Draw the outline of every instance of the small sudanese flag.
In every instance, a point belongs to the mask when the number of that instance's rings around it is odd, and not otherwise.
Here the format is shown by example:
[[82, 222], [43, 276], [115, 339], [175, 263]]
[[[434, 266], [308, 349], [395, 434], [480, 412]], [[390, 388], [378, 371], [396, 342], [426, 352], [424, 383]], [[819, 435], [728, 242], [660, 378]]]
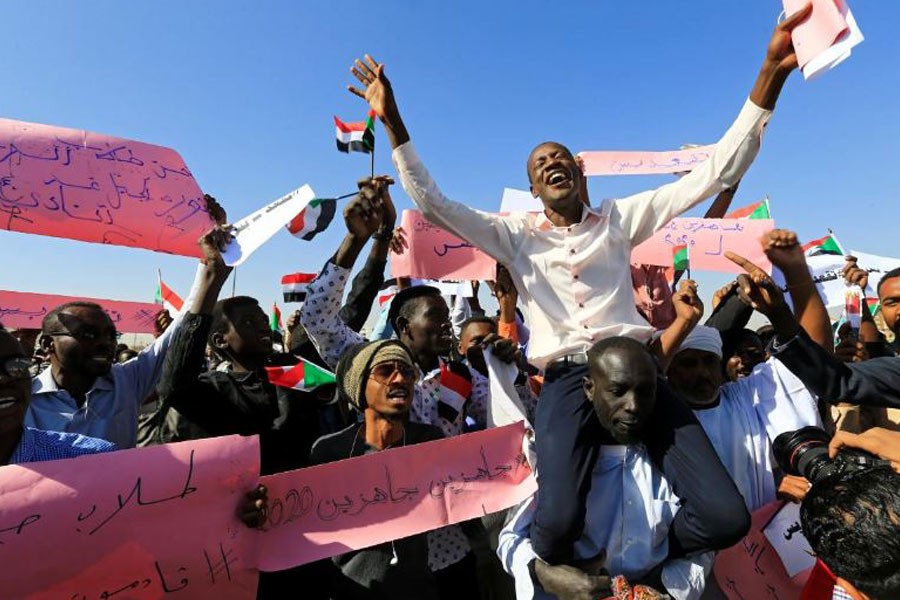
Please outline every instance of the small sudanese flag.
[[270, 317], [270, 327], [272, 331], [283, 331], [284, 328], [282, 323], [282, 319], [281, 312], [276, 303], [273, 303], [273, 308], [272, 313]]
[[301, 358], [298, 364], [291, 366], [281, 366], [265, 367], [269, 382], [277, 386], [304, 391], [310, 391], [320, 386], [337, 383], [334, 374], [316, 365]]
[[844, 255], [844, 251], [832, 233], [822, 238], [815, 240], [803, 245], [804, 252], [807, 257], [823, 255], [836, 255], [840, 256]]
[[345, 153], [352, 151], [366, 153], [373, 153], [375, 140], [374, 133], [374, 111], [370, 110], [365, 122], [344, 123], [335, 116], [334, 121], [336, 128], [336, 141], [338, 150]]
[[672, 248], [673, 256], [673, 266], [675, 270], [684, 271], [688, 270], [690, 267], [688, 245], [679, 245]]
[[183, 300], [170, 288], [162, 281], [161, 274], [158, 274], [158, 283], [155, 296], [155, 302], [162, 305], [173, 317], [180, 312], [183, 306]]
[[283, 276], [281, 280], [284, 303], [295, 302], [304, 302], [305, 300], [309, 283], [318, 275], [314, 273], [296, 273]]
[[761, 201], [736, 210], [730, 213], [726, 214], [724, 218], [735, 219], [770, 219], [771, 215], [770, 211], [769, 200], [767, 199]]
[[335, 216], [337, 203], [335, 199], [313, 199], [301, 212], [285, 226], [291, 234], [303, 240], [310, 241], [319, 233], [327, 228]]

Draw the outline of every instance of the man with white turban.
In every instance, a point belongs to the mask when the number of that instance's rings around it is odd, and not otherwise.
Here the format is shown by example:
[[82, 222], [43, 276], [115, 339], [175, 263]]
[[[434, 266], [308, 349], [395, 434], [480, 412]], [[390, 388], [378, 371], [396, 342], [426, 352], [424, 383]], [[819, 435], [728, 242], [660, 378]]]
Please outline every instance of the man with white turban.
[[779, 434], [809, 425], [822, 426], [815, 399], [801, 382], [776, 358], [770, 358], [756, 366], [751, 374], [736, 381], [726, 383], [722, 361], [722, 341], [718, 329], [700, 325], [693, 330], [671, 362], [667, 374], [670, 384], [690, 405], [722, 461], [744, 498], [748, 508], [751, 512], [776, 499], [775, 464], [770, 444]]

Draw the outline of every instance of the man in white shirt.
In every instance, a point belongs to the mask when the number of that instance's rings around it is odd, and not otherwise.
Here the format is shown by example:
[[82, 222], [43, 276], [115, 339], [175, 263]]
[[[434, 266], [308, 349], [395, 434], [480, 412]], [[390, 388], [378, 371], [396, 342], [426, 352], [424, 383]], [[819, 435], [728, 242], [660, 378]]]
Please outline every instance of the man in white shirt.
[[[530, 363], [545, 370], [545, 382], [535, 421], [537, 450], [545, 469], [539, 474], [541, 506], [554, 505], [536, 515], [534, 539], [539, 555], [555, 563], [569, 561], [584, 518], [584, 504], [597, 451], [588, 432], [596, 427], [596, 418], [580, 391], [580, 382], [586, 371], [585, 351], [597, 340], [621, 334], [647, 343], [654, 331], [634, 307], [630, 269], [631, 250], [676, 216], [726, 188], [735, 186], [758, 152], [761, 135], [788, 74], [798, 65], [791, 40], [791, 30], [811, 13], [811, 5], [777, 25], [764, 62], [749, 98], [734, 124], [717, 144], [709, 160], [676, 182], [617, 201], [607, 200], [598, 207], [589, 207], [582, 199], [583, 175], [569, 149], [555, 141], [541, 144], [530, 153], [527, 165], [532, 194], [542, 199], [544, 213], [499, 215], [482, 212], [444, 197], [418, 157], [400, 114], [383, 65], [366, 56], [367, 64], [357, 60], [351, 71], [366, 88], [349, 90], [366, 100], [384, 124], [403, 187], [428, 220], [470, 242], [507, 267], [526, 307], [526, 317], [532, 332], [528, 351]], [[704, 437], [696, 422], [669, 425], [669, 437], [676, 435]], [[654, 418], [667, 422], [666, 406], [680, 402], [662, 385], [660, 402]], [[655, 463], [665, 465], [667, 448], [665, 437], [650, 451]]]
[[[577, 567], [564, 565], [552, 566], [536, 556], [529, 533], [540, 498], [533, 497], [519, 508], [501, 534], [498, 553], [505, 568], [516, 580], [517, 595], [520, 600], [548, 598], [550, 594], [565, 598], [609, 596], [610, 576], [623, 575], [632, 584], [642, 583], [669, 594], [678, 600], [696, 599], [703, 593], [706, 571], [712, 559], [703, 552], [714, 548], [713, 534], [694, 550], [704, 556], [685, 558], [678, 537], [681, 524], [687, 520], [707, 523], [709, 532], [716, 531], [725, 516], [717, 513], [706, 489], [703, 456], [688, 449], [678, 455], [678, 481], [670, 481], [652, 462], [643, 441], [650, 437], [649, 420], [656, 404], [657, 368], [650, 354], [640, 342], [622, 336], [601, 340], [589, 350], [590, 376], [584, 380], [584, 391], [601, 425], [598, 435], [599, 457], [592, 467], [584, 530], [574, 545], [574, 557], [580, 561], [589, 561], [605, 553], [604, 573], [583, 571]], [[538, 453], [538, 473], [544, 467]]]

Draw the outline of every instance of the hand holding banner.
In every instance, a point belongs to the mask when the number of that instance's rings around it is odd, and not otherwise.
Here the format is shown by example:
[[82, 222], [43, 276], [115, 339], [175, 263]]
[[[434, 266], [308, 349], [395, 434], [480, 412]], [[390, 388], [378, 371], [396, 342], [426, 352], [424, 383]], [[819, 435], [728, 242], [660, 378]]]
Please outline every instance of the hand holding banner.
[[99, 243], [135, 247], [188, 256], [200, 256], [197, 241], [213, 224], [206, 209], [202, 192], [180, 156], [172, 149], [85, 131], [0, 118], [0, 227], [8, 230]]

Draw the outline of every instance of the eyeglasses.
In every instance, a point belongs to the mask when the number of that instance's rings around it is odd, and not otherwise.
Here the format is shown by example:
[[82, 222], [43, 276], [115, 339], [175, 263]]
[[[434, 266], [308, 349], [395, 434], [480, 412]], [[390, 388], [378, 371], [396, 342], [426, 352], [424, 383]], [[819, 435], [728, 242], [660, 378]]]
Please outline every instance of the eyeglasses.
[[386, 361], [373, 366], [370, 370], [369, 376], [378, 382], [383, 384], [387, 384], [394, 378], [395, 374], [399, 372], [404, 379], [411, 380], [415, 380], [419, 377], [416, 367], [407, 363], [400, 361]]
[[103, 332], [90, 328], [85, 328], [71, 332], [66, 331], [60, 332], [52, 332], [45, 335], [52, 337], [67, 336], [82, 342], [93, 343], [102, 340], [117, 342], [123, 334], [115, 330]]
[[32, 361], [24, 357], [12, 357], [4, 360], [0, 360], [0, 380], [22, 380], [31, 378], [31, 374], [30, 369], [32, 365]]

